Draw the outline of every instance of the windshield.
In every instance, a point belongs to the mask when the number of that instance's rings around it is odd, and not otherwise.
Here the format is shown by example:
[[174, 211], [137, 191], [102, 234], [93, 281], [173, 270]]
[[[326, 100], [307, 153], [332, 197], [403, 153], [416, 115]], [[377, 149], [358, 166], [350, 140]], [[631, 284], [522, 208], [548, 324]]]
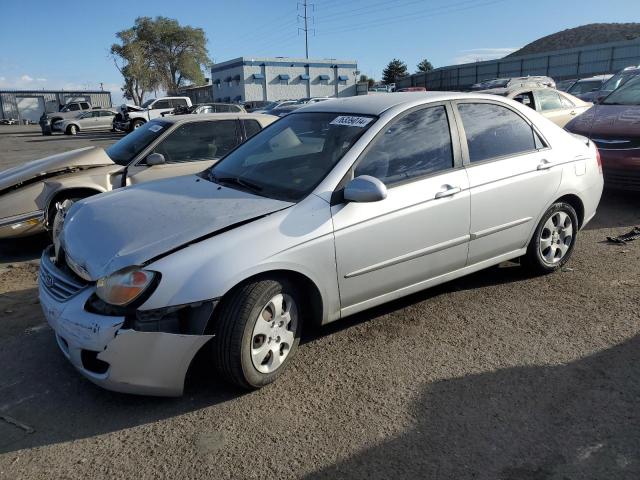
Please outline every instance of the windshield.
[[638, 71], [633, 70], [633, 71], [620, 72], [612, 77], [603, 85], [602, 90], [607, 91], [611, 91], [615, 90], [626, 83], [629, 79], [637, 75], [638, 75]]
[[640, 105], [640, 76], [636, 76], [637, 77], [629, 81], [619, 88], [614, 91], [601, 102], [602, 104], [613, 105]]
[[157, 99], [153, 98], [146, 101], [139, 107], [144, 108], [146, 108]]
[[577, 82], [569, 88], [568, 93], [575, 95], [586, 93], [596, 90], [601, 86], [602, 82], [598, 80], [589, 81]]
[[262, 196], [296, 202], [307, 196], [325, 177], [365, 131], [373, 124], [375, 118], [370, 116], [329, 113], [310, 112], [292, 114], [276, 122], [241, 145], [210, 169], [205, 177], [218, 183], [241, 189], [245, 189]]
[[128, 165], [139, 153], [171, 126], [171, 123], [162, 122], [158, 120], [154, 120], [143, 125], [136, 129], [108, 148], [106, 150], [107, 155], [117, 164], [124, 166]]

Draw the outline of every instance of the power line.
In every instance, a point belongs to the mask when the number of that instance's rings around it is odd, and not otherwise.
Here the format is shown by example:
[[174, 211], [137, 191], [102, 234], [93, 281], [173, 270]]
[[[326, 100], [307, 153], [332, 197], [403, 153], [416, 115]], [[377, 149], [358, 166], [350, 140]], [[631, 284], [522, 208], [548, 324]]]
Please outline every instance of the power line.
[[[297, 15], [297, 19], [303, 18], [304, 22], [304, 28], [298, 27], [298, 32], [303, 29], [305, 36], [305, 48], [306, 58], [309, 59], [308, 38], [308, 31], [309, 33], [308, 22], [309, 18], [313, 18], [314, 17], [309, 17], [308, 12], [308, 7], [315, 8], [314, 4], [309, 4], [307, 0], [303, 0], [302, 4], [299, 3], [297, 4], [298, 8], [303, 7], [304, 15]], [[314, 32], [315, 35], [315, 29]]]
[[409, 19], [409, 20], [448, 14], [491, 5], [503, 2], [507, 0], [492, 0], [482, 3], [475, 4], [453, 9], [442, 11], [437, 11], [476, 0], [465, 0], [459, 3], [441, 7], [425, 11], [421, 11], [385, 18], [387, 19], [370, 20], [365, 22], [352, 24], [348, 26], [342, 26], [325, 31], [321, 31], [318, 35], [324, 35], [328, 34], [350, 32], [356, 30], [360, 30], [364, 28], [379, 27], [388, 25]]

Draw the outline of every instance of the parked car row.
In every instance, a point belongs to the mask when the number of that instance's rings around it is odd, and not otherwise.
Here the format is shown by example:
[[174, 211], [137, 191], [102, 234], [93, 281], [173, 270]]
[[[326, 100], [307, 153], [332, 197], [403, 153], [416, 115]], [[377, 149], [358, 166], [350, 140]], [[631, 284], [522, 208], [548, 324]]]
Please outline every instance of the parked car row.
[[640, 75], [635, 75], [620, 86], [582, 115], [569, 122], [566, 127], [567, 130], [590, 138], [598, 147], [602, 160], [605, 182], [609, 186], [627, 190], [640, 191]]
[[[15, 213], [47, 215], [41, 226], [52, 228], [53, 245], [42, 253], [39, 281], [40, 303], [61, 350], [79, 372], [98, 385], [118, 391], [160, 395], [181, 395], [188, 366], [200, 350], [223, 377], [244, 388], [258, 388], [274, 381], [293, 360], [303, 327], [324, 324], [434, 285], [516, 258], [533, 271], [544, 273], [560, 269], [571, 256], [580, 231], [595, 214], [603, 186], [600, 162], [594, 143], [560, 129], [528, 106], [501, 96], [478, 93], [431, 92], [354, 97], [305, 105], [282, 118], [248, 114], [178, 115], [150, 120], [106, 150], [83, 149], [18, 167], [0, 175], [1, 215], [6, 232], [24, 236], [33, 217], [16, 218]], [[104, 194], [84, 196], [88, 184]]]
[[564, 127], [571, 119], [583, 113], [593, 106], [592, 104], [583, 101], [567, 93], [549, 87], [531, 86], [515, 86], [517, 87], [497, 88], [479, 91], [479, 92], [504, 96], [519, 102], [537, 111], [560, 127]]
[[155, 119], [146, 123], [105, 150], [98, 147], [88, 147], [56, 155], [24, 164], [0, 173], [0, 238], [14, 238], [52, 229], [57, 204], [69, 199], [74, 201], [125, 186], [161, 178], [198, 172], [209, 166], [243, 141], [277, 119], [273, 116], [235, 113], [195, 116], [174, 116]]

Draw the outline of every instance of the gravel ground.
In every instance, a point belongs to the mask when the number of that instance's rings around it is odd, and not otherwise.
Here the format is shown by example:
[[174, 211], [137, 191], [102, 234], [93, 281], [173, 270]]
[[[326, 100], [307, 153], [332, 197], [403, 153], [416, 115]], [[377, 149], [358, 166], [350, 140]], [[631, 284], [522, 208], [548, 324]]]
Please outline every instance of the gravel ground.
[[[640, 196], [607, 193], [596, 218], [580, 235], [574, 256], [562, 273], [531, 278], [516, 264], [505, 264], [308, 332], [292, 366], [274, 385], [249, 394], [224, 384], [213, 375], [209, 359], [201, 357], [188, 376], [186, 395], [178, 400], [130, 396], [103, 391], [80, 377], [61, 355], [37, 305], [35, 263], [43, 240], [0, 244], [0, 260], [7, 264], [0, 272], [0, 479], [78, 478], [234, 478], [412, 478], [536, 480], [549, 479], [638, 479], [640, 470], [640, 240], [621, 246], [604, 243], [606, 235], [623, 233], [640, 223]], [[0, 136], [0, 153], [14, 143], [16, 152], [32, 148], [31, 158], [38, 158], [27, 137]]]

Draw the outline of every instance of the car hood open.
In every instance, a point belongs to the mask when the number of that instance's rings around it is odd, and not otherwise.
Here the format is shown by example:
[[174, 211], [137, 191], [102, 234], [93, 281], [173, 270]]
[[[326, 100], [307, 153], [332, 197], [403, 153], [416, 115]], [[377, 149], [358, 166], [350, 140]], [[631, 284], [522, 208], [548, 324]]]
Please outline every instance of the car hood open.
[[87, 147], [67, 152], [54, 155], [17, 166], [4, 171], [0, 172], [0, 191], [38, 177], [50, 176], [50, 174], [58, 172], [64, 173], [71, 169], [78, 167], [88, 167], [114, 165], [114, 163], [105, 152], [103, 148], [95, 147]]
[[250, 193], [221, 186], [194, 175], [149, 182], [85, 199], [73, 206], [66, 217], [60, 243], [67, 256], [88, 275], [88, 279], [96, 280], [128, 266], [141, 265], [157, 257], [218, 233], [288, 207], [293, 203], [257, 196]]

